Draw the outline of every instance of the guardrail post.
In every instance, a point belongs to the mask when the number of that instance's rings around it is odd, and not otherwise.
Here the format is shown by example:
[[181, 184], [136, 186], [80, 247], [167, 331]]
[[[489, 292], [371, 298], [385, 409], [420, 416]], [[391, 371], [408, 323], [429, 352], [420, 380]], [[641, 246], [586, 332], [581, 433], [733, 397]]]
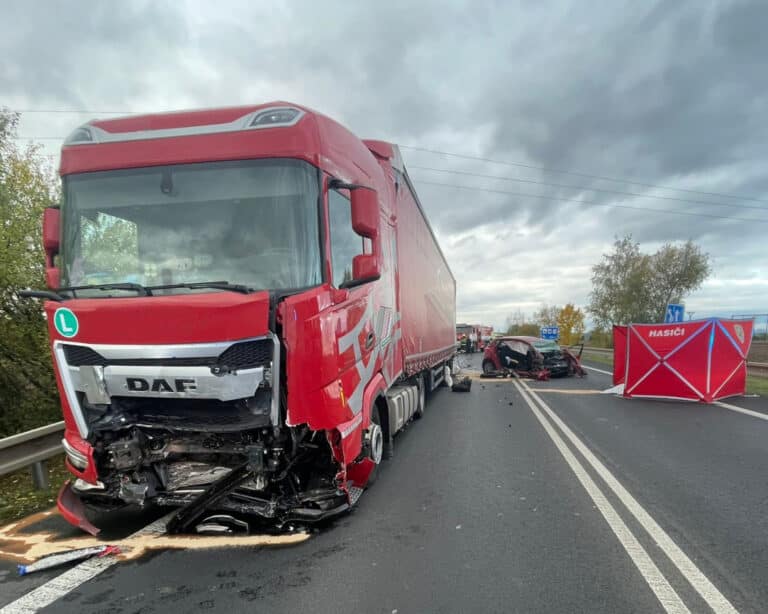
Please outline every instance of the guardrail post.
[[31, 471], [34, 487], [39, 490], [45, 490], [49, 488], [47, 465], [45, 461], [38, 461], [31, 465]]

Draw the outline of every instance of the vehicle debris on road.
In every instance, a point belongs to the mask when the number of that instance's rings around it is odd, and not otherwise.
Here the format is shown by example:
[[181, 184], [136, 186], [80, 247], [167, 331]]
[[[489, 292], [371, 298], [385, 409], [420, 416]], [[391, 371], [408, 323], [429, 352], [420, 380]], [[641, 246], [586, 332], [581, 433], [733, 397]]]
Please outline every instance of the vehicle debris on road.
[[454, 382], [452, 386], [452, 391], [457, 392], [469, 392], [471, 388], [472, 381], [469, 376], [464, 376]]
[[72, 562], [76, 562], [95, 557], [103, 557], [120, 553], [120, 548], [113, 545], [98, 546], [83, 548], [51, 554], [44, 557], [33, 563], [27, 565], [21, 564], [17, 565], [18, 573], [21, 576], [63, 565]]

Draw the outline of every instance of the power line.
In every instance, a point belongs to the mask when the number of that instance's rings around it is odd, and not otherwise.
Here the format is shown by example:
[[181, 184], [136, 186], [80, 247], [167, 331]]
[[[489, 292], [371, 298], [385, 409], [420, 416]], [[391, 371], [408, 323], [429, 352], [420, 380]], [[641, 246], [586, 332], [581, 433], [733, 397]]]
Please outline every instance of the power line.
[[480, 161], [508, 166], [525, 168], [529, 169], [595, 179], [620, 183], [632, 184], [645, 187], [678, 191], [696, 194], [768, 203], [766, 199], [748, 196], [741, 196], [733, 194], [711, 192], [667, 186], [605, 176], [558, 169], [554, 168], [500, 160], [437, 150], [406, 145], [399, 145], [400, 148], [453, 157], [464, 159]]
[[767, 207], [762, 207], [758, 205], [751, 205], [704, 201], [659, 195], [641, 194], [621, 191], [570, 185], [525, 179], [494, 175], [490, 175], [454, 170], [443, 169], [413, 165], [409, 165], [408, 169], [415, 169], [428, 171], [491, 179], [556, 187], [598, 192], [619, 195], [643, 198], [651, 198], [663, 200], [713, 206], [746, 208], [759, 210], [764, 212], [768, 211]]
[[531, 198], [560, 201], [578, 204], [583, 204], [604, 207], [618, 208], [648, 212], [696, 217], [702, 217], [750, 222], [768, 223], [768, 220], [751, 218], [744, 218], [718, 215], [714, 214], [700, 213], [632, 206], [607, 203], [601, 203], [594, 201], [572, 199], [560, 197], [538, 195], [476, 187], [425, 181], [414, 179], [414, 183], [475, 191], [509, 195]]
[[[743, 196], [726, 193], [719, 193], [660, 185], [625, 179], [554, 168], [500, 160], [489, 158], [408, 145], [398, 145], [402, 148], [428, 153], [509, 166], [594, 179], [606, 181], [636, 185], [640, 186], [703, 195], [767, 203], [766, 199], [749, 196]], [[13, 112], [24, 113], [84, 114], [103, 115], [115, 114], [122, 115], [136, 115], [136, 111], [107, 111], [85, 110], [49, 109], [14, 109]], [[42, 140], [56, 139], [61, 137], [24, 137]]]
[[[509, 166], [524, 168], [568, 175], [634, 185], [651, 188], [669, 190], [701, 195], [759, 202], [768, 204], [768, 200], [755, 197], [680, 188], [578, 172], [481, 157], [407, 145], [398, 145], [402, 148], [428, 153]], [[412, 168], [431, 171], [481, 177], [501, 180], [544, 185], [556, 187], [579, 189], [637, 197], [642, 197], [715, 206], [734, 207], [765, 210], [763, 207], [724, 203], [716, 203], [666, 196], [640, 194], [596, 188], [590, 188], [515, 178], [478, 174], [466, 172], [415, 166], [408, 166]], [[124, 111], [65, 110], [61, 109], [34, 109], [30, 110], [15, 110], [20, 113], [60, 113], [83, 114], [137, 114], [134, 112]], [[15, 140], [63, 140], [67, 137], [57, 136], [21, 136]]]

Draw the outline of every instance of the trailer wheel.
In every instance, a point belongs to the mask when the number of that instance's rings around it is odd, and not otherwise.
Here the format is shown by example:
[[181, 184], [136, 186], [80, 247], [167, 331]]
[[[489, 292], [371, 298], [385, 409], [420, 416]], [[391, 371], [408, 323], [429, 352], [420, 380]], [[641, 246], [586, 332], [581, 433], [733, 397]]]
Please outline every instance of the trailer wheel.
[[419, 374], [416, 379], [416, 381], [418, 392], [418, 404], [416, 409], [414, 413], [414, 418], [419, 419], [423, 417], [425, 411], [426, 399], [426, 386], [424, 376], [423, 374]]
[[495, 366], [492, 361], [488, 360], [485, 360], [482, 364], [482, 369], [484, 374], [489, 375], [491, 375], [496, 372], [496, 370]]

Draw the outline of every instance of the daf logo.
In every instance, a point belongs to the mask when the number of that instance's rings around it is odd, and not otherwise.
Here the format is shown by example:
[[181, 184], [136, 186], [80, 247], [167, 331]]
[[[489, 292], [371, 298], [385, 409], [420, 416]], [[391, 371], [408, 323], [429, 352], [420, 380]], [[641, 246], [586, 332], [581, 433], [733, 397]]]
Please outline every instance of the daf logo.
[[172, 393], [174, 392], [181, 393], [197, 390], [197, 382], [195, 378], [179, 378], [168, 380], [161, 378], [157, 378], [150, 380], [137, 377], [127, 377], [125, 387], [132, 392], [157, 392], [161, 393], [165, 392]]

